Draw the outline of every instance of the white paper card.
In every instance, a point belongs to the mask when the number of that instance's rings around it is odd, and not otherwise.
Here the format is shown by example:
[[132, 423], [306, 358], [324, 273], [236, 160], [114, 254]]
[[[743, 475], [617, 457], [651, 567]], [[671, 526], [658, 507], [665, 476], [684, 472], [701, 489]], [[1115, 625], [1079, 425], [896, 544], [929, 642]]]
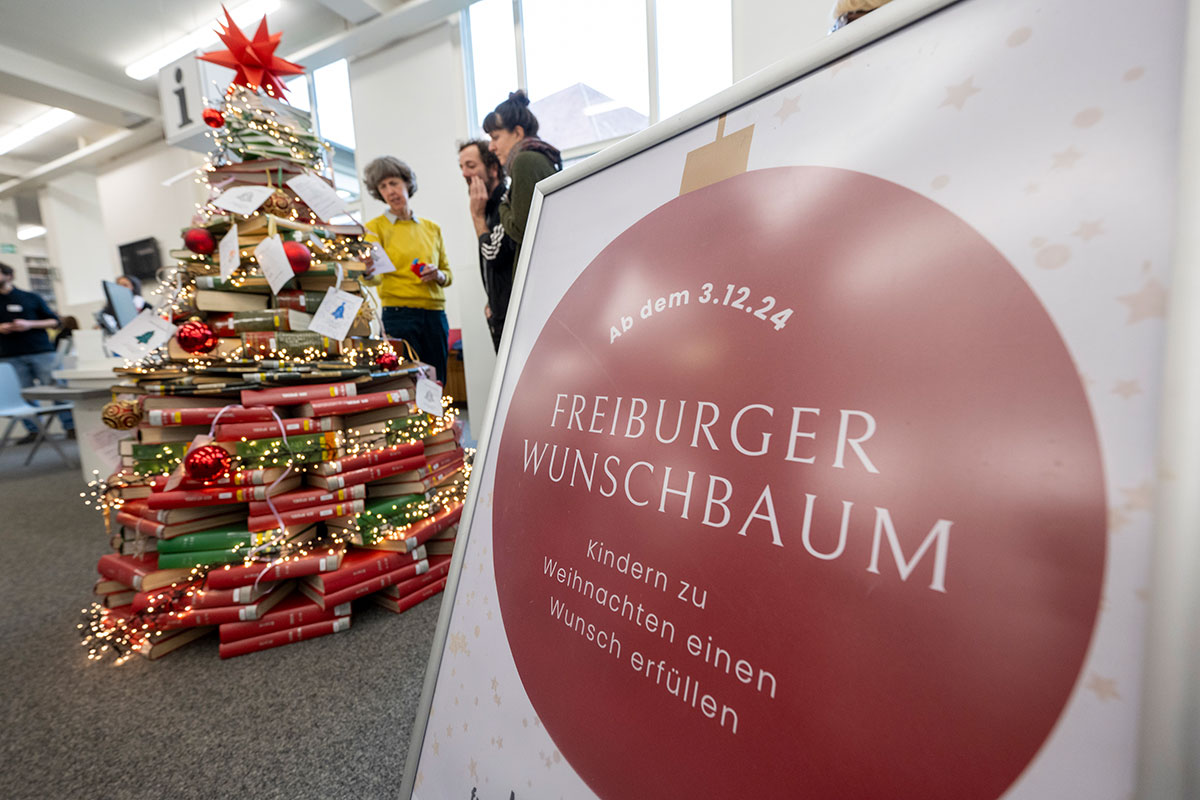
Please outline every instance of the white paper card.
[[306, 173], [293, 178], [286, 183], [317, 216], [321, 220], [328, 221], [335, 217], [349, 212], [346, 205], [331, 186], [316, 175]]
[[219, 267], [221, 280], [228, 280], [240, 264], [238, 231], [235, 223], [219, 241]]
[[224, 192], [212, 201], [215, 206], [244, 216], [248, 216], [258, 209], [266, 199], [277, 190], [273, 187], [267, 186], [236, 186]]
[[395, 271], [395, 266], [390, 259], [382, 246], [377, 242], [370, 242], [371, 248], [370, 257], [374, 260], [371, 269], [373, 276]]
[[127, 359], [135, 359], [140, 358], [169, 341], [176, 331], [176, 326], [160, 317], [151, 309], [147, 308], [125, 326], [108, 338], [106, 345], [111, 352]]
[[437, 382], [424, 378], [418, 378], [416, 385], [416, 403], [419, 408], [429, 414], [440, 416], [444, 413], [442, 405], [442, 387]]
[[284, 250], [282, 241], [279, 236], [272, 236], [263, 241], [255, 247], [254, 253], [260, 269], [266, 279], [273, 293], [277, 294], [282, 288], [295, 274]]
[[345, 339], [363, 301], [363, 297], [342, 291], [333, 287], [329, 287], [324, 298], [315, 313], [307, 329], [337, 340]]

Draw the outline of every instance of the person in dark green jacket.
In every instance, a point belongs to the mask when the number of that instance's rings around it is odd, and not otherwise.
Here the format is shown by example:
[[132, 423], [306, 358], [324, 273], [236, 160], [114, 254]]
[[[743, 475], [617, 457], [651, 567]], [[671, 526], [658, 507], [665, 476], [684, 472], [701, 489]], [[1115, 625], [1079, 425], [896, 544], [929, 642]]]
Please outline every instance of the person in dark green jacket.
[[529, 100], [523, 89], [514, 92], [485, 117], [482, 127], [490, 138], [489, 150], [496, 154], [510, 178], [509, 187], [499, 207], [500, 222], [506, 235], [515, 242], [517, 249], [512, 263], [518, 263], [520, 249], [524, 236], [536, 183], [562, 169], [562, 158], [558, 149], [537, 137], [538, 121], [529, 108]]

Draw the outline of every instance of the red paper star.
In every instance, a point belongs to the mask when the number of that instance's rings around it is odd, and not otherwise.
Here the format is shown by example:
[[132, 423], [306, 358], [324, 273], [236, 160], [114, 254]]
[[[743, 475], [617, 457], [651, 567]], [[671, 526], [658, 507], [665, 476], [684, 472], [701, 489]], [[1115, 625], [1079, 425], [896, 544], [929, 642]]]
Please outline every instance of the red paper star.
[[245, 86], [253, 90], [262, 89], [272, 96], [282, 96], [285, 88], [279, 78], [283, 75], [303, 74], [303, 67], [273, 55], [280, 42], [281, 33], [269, 34], [265, 15], [252, 40], [248, 39], [235, 23], [227, 10], [223, 7], [227, 22], [217, 34], [227, 49], [203, 54], [196, 58], [237, 70], [232, 84]]

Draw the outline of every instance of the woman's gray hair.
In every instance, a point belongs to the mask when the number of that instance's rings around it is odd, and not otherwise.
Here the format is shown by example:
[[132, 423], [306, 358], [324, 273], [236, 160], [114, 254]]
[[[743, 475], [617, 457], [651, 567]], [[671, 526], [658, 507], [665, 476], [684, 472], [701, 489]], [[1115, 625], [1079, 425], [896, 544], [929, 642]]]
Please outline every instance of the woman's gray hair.
[[417, 183], [415, 172], [404, 162], [392, 156], [382, 156], [372, 161], [365, 167], [363, 175], [364, 182], [371, 196], [381, 202], [385, 202], [378, 189], [379, 184], [387, 178], [399, 178], [405, 182], [409, 197], [413, 196], [417, 190]]

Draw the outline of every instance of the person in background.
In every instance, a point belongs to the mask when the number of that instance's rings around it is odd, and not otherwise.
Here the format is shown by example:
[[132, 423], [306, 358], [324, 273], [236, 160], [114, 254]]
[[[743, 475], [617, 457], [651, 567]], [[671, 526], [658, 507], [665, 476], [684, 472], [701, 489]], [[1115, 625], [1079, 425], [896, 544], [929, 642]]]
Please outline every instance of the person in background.
[[512, 288], [515, 265], [516, 243], [506, 233], [500, 219], [499, 209], [505, 193], [504, 168], [485, 140], [471, 140], [459, 145], [459, 166], [469, 190], [469, 207], [478, 241], [481, 275], [487, 298], [484, 311], [494, 347], [497, 351], [505, 322]]
[[368, 284], [379, 286], [380, 299], [383, 306], [383, 326], [388, 336], [405, 340], [411, 345], [420, 360], [435, 368], [438, 381], [446, 381], [449, 328], [445, 308], [444, 287], [449, 286], [453, 278], [446, 255], [440, 227], [432, 221], [414, 216], [408, 201], [418, 191], [415, 173], [406, 163], [389, 155], [371, 161], [364, 170], [364, 182], [373, 197], [389, 206], [387, 211], [366, 223], [367, 239], [379, 243], [394, 266], [394, 271], [376, 274], [377, 264], [369, 263], [366, 274]]
[[[140, 279], [129, 275], [121, 275], [115, 279], [115, 283], [128, 289], [133, 293], [133, 303], [136, 312], [140, 314], [149, 304], [142, 295], [142, 285]], [[97, 315], [97, 319], [108, 333], [115, 333], [120, 327], [117, 320], [115, 311], [109, 302]]]
[[834, 21], [830, 33], [834, 32], [868, 13], [890, 2], [890, 0], [837, 0], [831, 12]]
[[[46, 386], [56, 385], [51, 373], [55, 366], [56, 354], [47, 332], [60, 326], [60, 320], [39, 295], [15, 288], [13, 284], [14, 271], [10, 266], [0, 263], [0, 363], [10, 363], [15, 369], [22, 388], [32, 387], [36, 382]], [[17, 443], [30, 443], [36, 438], [37, 427], [32, 421], [21, 419], [28, 434]], [[59, 418], [69, 437], [74, 439], [74, 425], [70, 412], [60, 412]]]
[[562, 169], [562, 158], [558, 149], [537, 137], [538, 120], [529, 109], [529, 100], [524, 91], [517, 90], [485, 117], [482, 126], [491, 139], [489, 147], [509, 174], [510, 185], [499, 207], [500, 221], [506, 233], [516, 245], [513, 262], [517, 263], [536, 183]]

